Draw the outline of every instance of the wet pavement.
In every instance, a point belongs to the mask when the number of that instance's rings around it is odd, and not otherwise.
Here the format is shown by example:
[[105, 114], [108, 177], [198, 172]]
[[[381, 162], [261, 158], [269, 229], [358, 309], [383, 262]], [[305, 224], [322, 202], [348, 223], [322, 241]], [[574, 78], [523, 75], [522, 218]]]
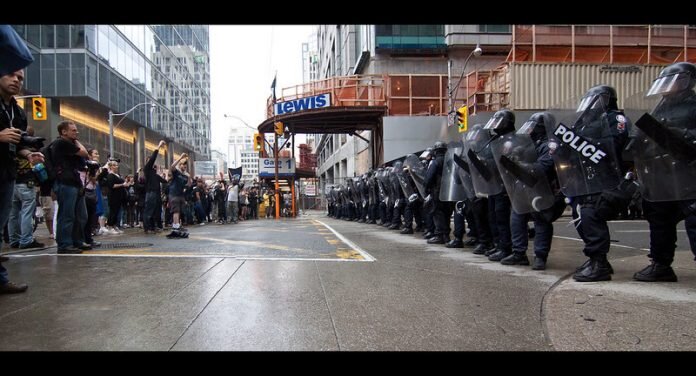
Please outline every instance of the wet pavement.
[[683, 232], [678, 232], [679, 244], [674, 266], [679, 283], [643, 283], [632, 281], [632, 274], [647, 265], [644, 248], [647, 244], [647, 225], [644, 221], [612, 222], [611, 262], [616, 272], [610, 282], [578, 283], [571, 280], [572, 271], [585, 260], [573, 229], [559, 220], [547, 271], [532, 271], [528, 266], [505, 266], [472, 254], [470, 249], [448, 249], [441, 245], [426, 245], [420, 234], [406, 235], [378, 226], [332, 219], [317, 211], [297, 219], [247, 221], [236, 225], [191, 226], [189, 239], [166, 239], [165, 234], [145, 235], [136, 228], [118, 236], [100, 236], [105, 247], [79, 255], [55, 255], [55, 247], [27, 252], [13, 252], [5, 264], [13, 281], [29, 283], [29, 291], [19, 295], [0, 295], [0, 350], [421, 350], [534, 350], [696, 350], [696, 267]]

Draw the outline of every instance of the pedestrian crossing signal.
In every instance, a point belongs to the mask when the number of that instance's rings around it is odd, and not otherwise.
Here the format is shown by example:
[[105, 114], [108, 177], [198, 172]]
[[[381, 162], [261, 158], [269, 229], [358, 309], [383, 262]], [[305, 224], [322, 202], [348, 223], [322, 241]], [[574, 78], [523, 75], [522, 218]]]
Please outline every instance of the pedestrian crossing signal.
[[468, 107], [466, 106], [461, 106], [457, 111], [457, 115], [458, 129], [459, 133], [467, 132], [468, 128], [467, 120], [468, 116]]
[[36, 120], [45, 120], [47, 119], [46, 106], [46, 99], [44, 98], [34, 98], [32, 101], [33, 115], [33, 119]]

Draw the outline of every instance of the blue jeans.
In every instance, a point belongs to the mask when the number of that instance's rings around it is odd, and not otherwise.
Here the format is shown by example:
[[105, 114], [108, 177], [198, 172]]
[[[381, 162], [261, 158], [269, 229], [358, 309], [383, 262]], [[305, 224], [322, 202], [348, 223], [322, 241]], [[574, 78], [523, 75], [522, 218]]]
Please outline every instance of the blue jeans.
[[33, 242], [33, 218], [36, 208], [36, 193], [33, 187], [29, 187], [24, 183], [19, 183], [15, 185], [8, 225], [10, 244], [28, 245]]
[[87, 213], [85, 203], [84, 196], [79, 196], [79, 188], [74, 186], [67, 185], [55, 182], [53, 189], [56, 194], [59, 206], [57, 215], [56, 238], [58, 245], [58, 249], [63, 249], [71, 246], [80, 247], [84, 242], [84, 229], [87, 219]]
[[534, 252], [536, 257], [546, 260], [550, 250], [553, 233], [553, 224], [536, 217], [529, 213], [523, 214], [517, 214], [513, 209], [510, 222], [512, 237], [512, 252], [525, 254], [528, 247], [528, 237], [529, 235], [527, 225], [530, 219], [534, 220], [535, 231], [534, 244]]
[[[4, 228], [8, 221], [12, 199], [14, 192], [15, 180], [10, 181], [0, 181], [0, 242], [2, 242]], [[0, 285], [8, 284], [8, 275], [6, 270], [0, 262]]]

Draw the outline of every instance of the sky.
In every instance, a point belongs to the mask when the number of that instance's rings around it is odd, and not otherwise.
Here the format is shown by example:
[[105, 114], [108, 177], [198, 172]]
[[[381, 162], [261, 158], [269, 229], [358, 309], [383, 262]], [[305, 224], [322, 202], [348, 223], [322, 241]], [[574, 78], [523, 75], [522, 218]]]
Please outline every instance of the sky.
[[277, 70], [276, 96], [280, 97], [282, 88], [302, 84], [302, 43], [308, 42], [310, 36], [317, 28], [312, 25], [210, 25], [211, 102], [211, 128], [212, 134], [211, 149], [227, 153], [228, 130], [233, 127], [246, 128], [242, 122], [234, 118], [224, 118], [225, 114], [233, 115], [242, 119], [249, 125], [255, 128], [265, 119], [266, 101], [271, 94], [271, 84]]

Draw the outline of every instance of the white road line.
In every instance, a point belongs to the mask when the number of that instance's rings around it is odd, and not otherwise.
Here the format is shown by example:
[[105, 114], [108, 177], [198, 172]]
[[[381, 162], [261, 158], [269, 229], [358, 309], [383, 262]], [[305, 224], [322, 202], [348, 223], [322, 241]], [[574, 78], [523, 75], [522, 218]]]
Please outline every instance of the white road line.
[[13, 255], [7, 257], [14, 258], [27, 258], [45, 256], [72, 257], [87, 257], [140, 258], [228, 258], [244, 260], [269, 261], [320, 261], [343, 262], [349, 262], [362, 261], [360, 260], [351, 259], [329, 258], [322, 259], [318, 258], [301, 258], [279, 257], [266, 257], [235, 255], [221, 255], [217, 254], [197, 255], [184, 254], [180, 255], [169, 254], [165, 255], [144, 255], [134, 254], [130, 255], [126, 254], [76, 254], [72, 255], [66, 254], [32, 254], [30, 255]]
[[323, 222], [318, 220], [314, 220], [327, 228], [335, 234], [339, 239], [352, 248], [358, 252], [364, 257], [366, 261], [376, 261], [376, 259], [368, 253], [351, 241], [339, 233], [331, 227]]
[[[644, 248], [640, 248], [623, 245], [616, 244], [612, 244], [609, 246], [627, 248], [632, 249], [636, 249], [645, 251], [649, 251], [649, 249]], [[582, 239], [569, 237], [555, 235], [552, 237], [582, 242], [584, 241]]]
[[[615, 230], [612, 232], [634, 233], [648, 233], [650, 232], [649, 228], [648, 230]], [[687, 231], [685, 230], [677, 230], [677, 232], [684, 233]]]

